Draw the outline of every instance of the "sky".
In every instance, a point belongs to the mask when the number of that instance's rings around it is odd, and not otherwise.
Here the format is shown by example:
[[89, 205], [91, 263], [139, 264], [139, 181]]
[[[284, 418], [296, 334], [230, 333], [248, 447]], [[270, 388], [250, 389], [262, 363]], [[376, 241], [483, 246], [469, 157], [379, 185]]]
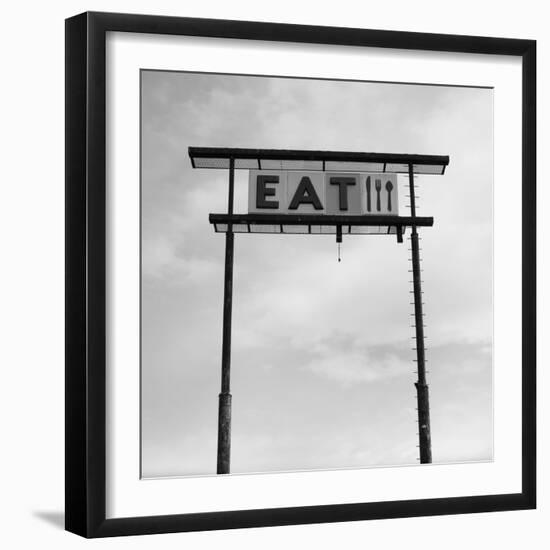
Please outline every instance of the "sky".
[[[493, 451], [492, 362], [492, 295], [493, 91], [489, 89], [174, 72], [142, 71], [142, 213], [142, 477], [160, 477], [216, 474], [218, 396], [220, 388], [225, 235], [214, 233], [207, 214], [227, 211], [228, 171], [192, 169], [187, 151], [189, 146], [305, 149], [449, 155], [451, 160], [444, 176], [418, 176], [418, 216], [434, 216], [434, 227], [420, 229], [428, 380], [430, 388], [433, 463], [491, 460]], [[413, 313], [409, 242], [398, 244], [393, 236], [344, 236], [340, 264], [334, 236], [235, 234], [231, 392], [233, 396], [231, 473], [268, 472], [418, 464]], [[235, 213], [247, 212], [248, 172], [236, 171]], [[399, 213], [408, 216], [406, 176], [399, 176]]]

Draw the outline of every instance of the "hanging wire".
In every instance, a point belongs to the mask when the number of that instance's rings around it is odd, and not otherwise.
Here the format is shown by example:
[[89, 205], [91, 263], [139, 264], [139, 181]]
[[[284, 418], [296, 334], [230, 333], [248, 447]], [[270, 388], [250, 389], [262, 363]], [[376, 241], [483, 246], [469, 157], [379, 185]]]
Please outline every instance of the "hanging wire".
[[336, 229], [336, 239], [338, 250], [338, 262], [342, 261], [341, 260], [341, 253], [342, 233], [342, 226], [337, 224]]

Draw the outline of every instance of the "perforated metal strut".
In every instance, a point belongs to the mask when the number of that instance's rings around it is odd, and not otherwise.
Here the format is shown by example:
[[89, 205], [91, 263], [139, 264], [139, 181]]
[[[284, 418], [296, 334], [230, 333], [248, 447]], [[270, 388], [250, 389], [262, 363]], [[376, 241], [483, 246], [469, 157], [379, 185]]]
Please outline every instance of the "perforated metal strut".
[[412, 267], [416, 347], [418, 380], [415, 384], [417, 392], [418, 426], [420, 458], [421, 463], [432, 463], [431, 436], [429, 401], [429, 390], [426, 379], [424, 332], [424, 320], [422, 296], [419, 242], [419, 238], [414, 220], [416, 214], [413, 167], [409, 164], [410, 209], [413, 220], [410, 239], [411, 243], [411, 255]]

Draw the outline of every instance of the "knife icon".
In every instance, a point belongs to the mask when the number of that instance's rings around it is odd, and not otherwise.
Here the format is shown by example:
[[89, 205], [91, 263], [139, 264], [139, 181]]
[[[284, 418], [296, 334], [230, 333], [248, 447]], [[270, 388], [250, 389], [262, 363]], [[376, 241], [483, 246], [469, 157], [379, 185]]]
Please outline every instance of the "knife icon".
[[369, 175], [366, 180], [367, 201], [367, 211], [370, 212], [371, 210], [371, 178]]

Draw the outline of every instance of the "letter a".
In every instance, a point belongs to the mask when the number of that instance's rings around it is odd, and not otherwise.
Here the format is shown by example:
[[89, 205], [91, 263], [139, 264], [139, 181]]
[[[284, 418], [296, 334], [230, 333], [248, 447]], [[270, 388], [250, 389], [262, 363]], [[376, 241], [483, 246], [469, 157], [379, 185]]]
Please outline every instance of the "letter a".
[[315, 210], [322, 210], [323, 206], [309, 177], [305, 176], [302, 177], [289, 206], [289, 210], [296, 210], [302, 204], [312, 204]]

